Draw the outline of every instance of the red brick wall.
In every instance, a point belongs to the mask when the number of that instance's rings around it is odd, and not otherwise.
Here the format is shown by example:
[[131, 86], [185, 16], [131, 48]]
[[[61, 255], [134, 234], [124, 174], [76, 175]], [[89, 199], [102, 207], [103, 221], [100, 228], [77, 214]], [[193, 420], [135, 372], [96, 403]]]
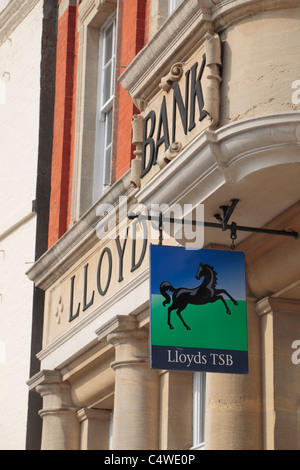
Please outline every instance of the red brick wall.
[[[146, 23], [145, 19], [146, 11], [146, 0], [124, 0], [123, 7], [120, 11], [121, 30], [122, 38], [120, 49], [120, 71], [116, 71], [121, 73], [143, 47], [145, 43], [145, 27]], [[130, 163], [133, 156], [133, 147], [131, 142], [132, 138], [132, 116], [138, 112], [131, 99], [127, 91], [119, 86], [119, 94], [117, 106], [118, 106], [118, 115], [115, 171], [114, 180], [118, 180], [130, 167]]]
[[150, 4], [151, 0], [145, 0], [146, 5], [145, 6], [146, 13], [145, 18], [145, 43], [146, 45], [149, 41], [149, 30], [150, 12]]
[[[52, 163], [52, 174], [49, 223], [49, 242], [47, 246], [51, 247], [67, 230], [70, 222], [71, 205], [75, 126], [78, 36], [76, 28], [76, 7], [69, 7], [58, 20], [55, 106]], [[119, 16], [118, 20], [119, 38], [116, 65], [117, 78], [143, 47], [145, 43], [145, 32], [147, 28], [146, 13], [149, 9], [150, 0], [124, 0], [119, 2]], [[130, 167], [130, 163], [133, 156], [132, 135], [132, 115], [138, 112], [127, 92], [116, 82], [116, 87], [114, 135], [115, 142], [112, 166], [112, 183], [120, 178]]]
[[[75, 33], [74, 44], [74, 58], [73, 81], [73, 92], [72, 103], [73, 101], [72, 108], [72, 120], [71, 143], [70, 166], [69, 175], [70, 173], [69, 182], [69, 189], [68, 191], [69, 195], [68, 200], [67, 223], [67, 227], [69, 227], [71, 218], [71, 204], [72, 200], [73, 172], [74, 150], [75, 142], [75, 133], [76, 111], [77, 82], [78, 60], [78, 46], [79, 48], [78, 39], [78, 32], [76, 29]], [[78, 24], [78, 10], [77, 8], [76, 17], [76, 24]]]
[[70, 161], [72, 140], [71, 138], [74, 84], [75, 34], [75, 30], [76, 8], [71, 7], [66, 10], [58, 21], [57, 51], [56, 68], [56, 81], [54, 119], [51, 188], [50, 205], [49, 228], [49, 247], [59, 239], [67, 229], [67, 223], [69, 210], [70, 194]]

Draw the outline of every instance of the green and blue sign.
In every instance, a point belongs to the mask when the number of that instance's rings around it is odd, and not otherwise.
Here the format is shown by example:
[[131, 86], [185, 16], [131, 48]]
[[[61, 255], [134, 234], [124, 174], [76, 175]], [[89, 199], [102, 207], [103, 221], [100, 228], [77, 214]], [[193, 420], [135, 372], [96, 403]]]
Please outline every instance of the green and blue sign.
[[245, 277], [245, 257], [243, 252], [202, 249], [198, 250], [187, 250], [183, 247], [150, 245], [151, 332], [151, 368], [158, 369], [214, 372], [244, 374], [248, 373], [247, 319]]

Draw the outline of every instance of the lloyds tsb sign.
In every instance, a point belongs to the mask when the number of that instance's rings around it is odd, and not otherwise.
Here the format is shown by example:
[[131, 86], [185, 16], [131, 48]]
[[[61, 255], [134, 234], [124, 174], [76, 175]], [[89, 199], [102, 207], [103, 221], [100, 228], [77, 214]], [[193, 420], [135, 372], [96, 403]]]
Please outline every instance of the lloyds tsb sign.
[[184, 97], [177, 82], [173, 84], [171, 92], [173, 97], [172, 100], [171, 115], [166, 103], [166, 95], [163, 96], [160, 107], [159, 116], [153, 109], [148, 113], [143, 120], [141, 177], [144, 177], [156, 163], [159, 150], [161, 146], [164, 146], [164, 152], [168, 149], [171, 143], [176, 142], [177, 123], [179, 122], [183, 129], [184, 134], [186, 135], [195, 128], [197, 118], [200, 122], [205, 118], [206, 114], [203, 110], [204, 103], [201, 83], [206, 61], [206, 57], [204, 53], [200, 67], [197, 61], [185, 74], [185, 80]]
[[248, 374], [247, 304], [246, 299], [245, 256], [243, 252], [206, 249], [188, 250], [183, 247], [150, 245], [150, 365], [153, 369]]

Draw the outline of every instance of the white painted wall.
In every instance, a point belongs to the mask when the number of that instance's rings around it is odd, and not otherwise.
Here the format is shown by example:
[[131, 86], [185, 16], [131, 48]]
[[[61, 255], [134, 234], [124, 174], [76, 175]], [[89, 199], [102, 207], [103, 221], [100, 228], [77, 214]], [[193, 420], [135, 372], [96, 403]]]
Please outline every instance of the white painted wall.
[[7, 6], [10, 1], [11, 0], [0, 0], [0, 12]]
[[[42, 18], [42, 2], [39, 2], [9, 35], [4, 43], [0, 45], [0, 212], [0, 382], [0, 450], [25, 449], [28, 391], [26, 383], [29, 377], [33, 284], [25, 274], [34, 259], [36, 219], [32, 211], [32, 202], [35, 198], [38, 149], [40, 80]], [[0, 13], [0, 28], [3, 27]]]

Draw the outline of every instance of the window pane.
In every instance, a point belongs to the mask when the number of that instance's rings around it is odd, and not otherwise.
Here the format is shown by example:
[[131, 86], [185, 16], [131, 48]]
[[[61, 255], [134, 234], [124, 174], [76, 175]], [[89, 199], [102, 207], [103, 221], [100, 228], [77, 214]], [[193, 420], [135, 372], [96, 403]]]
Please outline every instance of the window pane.
[[111, 95], [111, 76], [112, 72], [111, 67], [111, 62], [104, 70], [104, 75], [103, 94], [103, 99], [102, 106], [108, 101]]
[[197, 448], [199, 449], [204, 447], [204, 440], [205, 418], [205, 406], [206, 384], [206, 374], [203, 372], [195, 372], [194, 375], [193, 401], [193, 448]]
[[105, 36], [105, 53], [104, 64], [105, 64], [112, 58], [113, 44], [113, 25], [112, 23], [106, 31]]
[[111, 144], [112, 140], [112, 109], [110, 109], [106, 115], [106, 147], [107, 147]]
[[95, 202], [102, 194], [106, 186], [110, 184], [111, 176], [111, 164], [112, 140], [112, 128], [113, 108], [114, 86], [115, 38], [115, 33], [116, 29], [115, 24], [116, 20], [115, 17], [111, 17], [101, 30], [99, 38], [99, 52], [98, 75], [98, 118], [96, 124], [96, 137], [95, 148], [93, 201]]
[[105, 159], [104, 178], [104, 186], [106, 186], [110, 184], [110, 180], [111, 162], [111, 146], [109, 146], [105, 153]]

